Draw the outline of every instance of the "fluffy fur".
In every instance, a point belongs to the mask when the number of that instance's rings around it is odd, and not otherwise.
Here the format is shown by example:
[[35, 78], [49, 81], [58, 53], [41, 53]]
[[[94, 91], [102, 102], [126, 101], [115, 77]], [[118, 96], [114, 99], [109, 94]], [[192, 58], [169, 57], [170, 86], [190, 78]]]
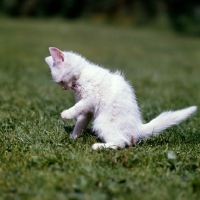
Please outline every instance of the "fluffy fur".
[[107, 148], [107, 147], [111, 148], [124, 147], [140, 141], [140, 140], [157, 134], [169, 127], [178, 124], [189, 117], [195, 112], [197, 108], [195, 105], [181, 110], [164, 112], [148, 123], [143, 125], [142, 119], [133, 89], [119, 72], [113, 73], [106, 69], [91, 63], [81, 56], [72, 52], [64, 52], [54, 47], [50, 47], [49, 49], [51, 56], [44, 59], [50, 67], [53, 80], [60, 85], [65, 90], [72, 88], [75, 94], [76, 104], [72, 107], [62, 112], [60, 116], [64, 119], [69, 119], [76, 118], [77, 120], [75, 127], [71, 136], [73, 138], [77, 138], [83, 129], [86, 128], [91, 119], [94, 118], [93, 125], [93, 129], [97, 136], [105, 143], [96, 143], [91, 147], [95, 150], [102, 147]]

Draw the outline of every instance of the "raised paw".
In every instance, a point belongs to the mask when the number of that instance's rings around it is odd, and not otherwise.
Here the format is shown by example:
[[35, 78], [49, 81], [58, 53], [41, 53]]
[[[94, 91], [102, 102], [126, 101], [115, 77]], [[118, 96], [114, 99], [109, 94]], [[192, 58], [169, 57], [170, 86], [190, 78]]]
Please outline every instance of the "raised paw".
[[61, 113], [61, 117], [64, 119], [73, 119], [74, 118], [70, 112], [68, 111], [70, 110], [66, 110]]

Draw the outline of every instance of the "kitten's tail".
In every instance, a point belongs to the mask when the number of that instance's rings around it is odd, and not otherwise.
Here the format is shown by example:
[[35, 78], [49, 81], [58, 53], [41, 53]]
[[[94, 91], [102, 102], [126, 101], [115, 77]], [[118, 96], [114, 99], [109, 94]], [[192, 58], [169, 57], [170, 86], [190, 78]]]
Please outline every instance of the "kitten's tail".
[[187, 108], [175, 111], [167, 111], [162, 113], [148, 123], [143, 125], [142, 127], [140, 136], [142, 137], [141, 139], [155, 135], [159, 133], [164, 130], [173, 125], [176, 125], [180, 123], [188, 118], [197, 110], [197, 106], [192, 106]]

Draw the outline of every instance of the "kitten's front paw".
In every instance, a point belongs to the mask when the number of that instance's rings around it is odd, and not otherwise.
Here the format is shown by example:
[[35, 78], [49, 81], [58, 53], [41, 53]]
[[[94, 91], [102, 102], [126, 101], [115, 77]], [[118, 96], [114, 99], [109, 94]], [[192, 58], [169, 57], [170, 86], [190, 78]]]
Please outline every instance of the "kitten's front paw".
[[66, 110], [61, 113], [61, 117], [64, 119], [73, 119], [74, 118], [73, 115], [68, 111], [70, 110]]

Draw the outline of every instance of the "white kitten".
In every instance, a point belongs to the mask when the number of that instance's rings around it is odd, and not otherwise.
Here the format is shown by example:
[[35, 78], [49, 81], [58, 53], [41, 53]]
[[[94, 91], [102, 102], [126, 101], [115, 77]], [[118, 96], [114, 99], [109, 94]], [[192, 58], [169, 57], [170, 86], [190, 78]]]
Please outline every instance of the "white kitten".
[[61, 85], [64, 90], [70, 89], [74, 90], [76, 100], [76, 104], [72, 107], [62, 112], [61, 115], [63, 119], [69, 119], [76, 118], [77, 121], [71, 137], [74, 138], [78, 137], [82, 130], [86, 128], [92, 117], [94, 118], [93, 129], [98, 137], [106, 143], [95, 143], [92, 147], [93, 149], [97, 149], [101, 147], [110, 148], [124, 147], [137, 142], [140, 140], [157, 134], [170, 126], [178, 124], [189, 117], [198, 109], [195, 105], [181, 110], [164, 112], [148, 123], [143, 125], [141, 115], [137, 103], [134, 91], [122, 75], [118, 72], [113, 73], [108, 70], [89, 62], [84, 58], [79, 55], [72, 52], [64, 52], [54, 47], [50, 47], [49, 49], [51, 56], [44, 59], [50, 67], [52, 76], [55, 82]]

